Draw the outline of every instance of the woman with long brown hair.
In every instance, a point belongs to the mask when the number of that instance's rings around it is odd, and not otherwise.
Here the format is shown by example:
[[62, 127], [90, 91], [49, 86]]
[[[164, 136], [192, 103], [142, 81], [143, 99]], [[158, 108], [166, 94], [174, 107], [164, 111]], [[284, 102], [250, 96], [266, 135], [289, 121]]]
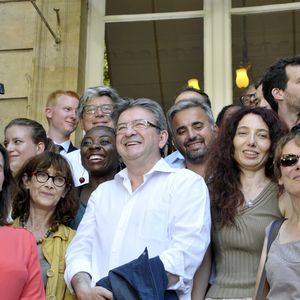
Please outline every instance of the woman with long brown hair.
[[265, 227], [273, 220], [281, 216], [278, 204], [278, 190], [274, 178], [272, 163], [275, 144], [285, 131], [285, 127], [274, 112], [259, 107], [255, 108], [242, 108], [231, 116], [220, 130], [218, 137], [212, 150], [207, 173], [207, 181], [211, 195], [213, 223], [212, 244], [216, 272], [212, 284], [207, 293], [207, 299], [251, 299], [255, 283], [256, 274], [259, 262], [260, 254], [263, 244]]
[[74, 217], [78, 208], [79, 204], [72, 177], [72, 174], [67, 161], [59, 154], [51, 152], [45, 151], [26, 162], [17, 175], [16, 180], [19, 187], [18, 191], [13, 200], [13, 211], [12, 216], [15, 218], [14, 225], [20, 227], [26, 228], [34, 234], [39, 252], [40, 263], [41, 265], [46, 293], [47, 299], [72, 299], [73, 297], [67, 288], [63, 277], [65, 266], [65, 253], [67, 248], [75, 233], [72, 229], [67, 226]]

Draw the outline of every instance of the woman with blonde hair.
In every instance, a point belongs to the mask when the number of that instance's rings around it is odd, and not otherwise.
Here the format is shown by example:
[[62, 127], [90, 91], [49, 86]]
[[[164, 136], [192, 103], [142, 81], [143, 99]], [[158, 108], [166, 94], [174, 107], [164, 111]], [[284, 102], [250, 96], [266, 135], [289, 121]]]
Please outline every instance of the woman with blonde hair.
[[[261, 286], [265, 288], [264, 292], [261, 288], [259, 295], [263, 291], [262, 296], [256, 299], [280, 300], [285, 299], [300, 299], [300, 286], [299, 282], [300, 276], [300, 182], [300, 131], [296, 132], [292, 132], [282, 138], [277, 145], [274, 158], [275, 174], [279, 184], [285, 191], [288, 195], [293, 208], [288, 217], [282, 224], [273, 242], [270, 236], [274, 227], [274, 223], [269, 225], [266, 230], [266, 236], [262, 253], [257, 279], [257, 289], [265, 264], [266, 284]], [[267, 245], [268, 241], [271, 245], [267, 254]]]

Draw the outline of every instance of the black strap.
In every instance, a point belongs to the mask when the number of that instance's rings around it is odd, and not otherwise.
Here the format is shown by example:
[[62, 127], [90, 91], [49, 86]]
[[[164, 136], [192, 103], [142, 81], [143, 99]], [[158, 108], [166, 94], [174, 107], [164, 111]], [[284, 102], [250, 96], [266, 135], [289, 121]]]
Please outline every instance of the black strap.
[[266, 259], [264, 265], [262, 274], [260, 280], [256, 295], [255, 300], [259, 300], [263, 299], [263, 296], [265, 288], [267, 282], [266, 277], [265, 263], [266, 263], [268, 253], [273, 242], [278, 234], [280, 228], [282, 224], [286, 219], [283, 218], [283, 219], [276, 220], [272, 222], [268, 236], [267, 243]]

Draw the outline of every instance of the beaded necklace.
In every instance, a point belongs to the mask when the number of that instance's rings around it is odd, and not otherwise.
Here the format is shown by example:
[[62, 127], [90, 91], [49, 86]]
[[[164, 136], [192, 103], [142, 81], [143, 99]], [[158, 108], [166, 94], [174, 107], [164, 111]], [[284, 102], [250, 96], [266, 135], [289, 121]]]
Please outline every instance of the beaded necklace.
[[[36, 244], [38, 245], [42, 244], [42, 243], [44, 240], [52, 235], [54, 231], [53, 230], [51, 226], [44, 235], [44, 236], [36, 240]], [[25, 221], [25, 216], [21, 217], [23, 218], [20, 218], [22, 228], [28, 229]]]

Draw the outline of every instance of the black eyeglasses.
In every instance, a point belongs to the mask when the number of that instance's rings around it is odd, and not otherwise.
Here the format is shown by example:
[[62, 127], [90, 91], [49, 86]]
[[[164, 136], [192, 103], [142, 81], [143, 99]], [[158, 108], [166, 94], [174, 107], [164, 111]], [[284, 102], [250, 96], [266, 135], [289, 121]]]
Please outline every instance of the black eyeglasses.
[[59, 176], [61, 175], [55, 176], [50, 176], [47, 172], [43, 171], [37, 171], [32, 174], [32, 175], [36, 176], [37, 181], [40, 183], [44, 183], [46, 182], [51, 178], [55, 186], [56, 185], [57, 187], [61, 187], [65, 185], [67, 180], [64, 176]]
[[283, 155], [282, 155], [279, 161], [279, 165], [283, 167], [289, 167], [295, 165], [298, 161], [300, 157], [300, 155], [292, 154], [285, 154]]
[[254, 93], [250, 93], [252, 94], [247, 94], [243, 96], [240, 97], [240, 101], [243, 105], [248, 106], [254, 107], [259, 105], [260, 101], [256, 96], [256, 94]]

